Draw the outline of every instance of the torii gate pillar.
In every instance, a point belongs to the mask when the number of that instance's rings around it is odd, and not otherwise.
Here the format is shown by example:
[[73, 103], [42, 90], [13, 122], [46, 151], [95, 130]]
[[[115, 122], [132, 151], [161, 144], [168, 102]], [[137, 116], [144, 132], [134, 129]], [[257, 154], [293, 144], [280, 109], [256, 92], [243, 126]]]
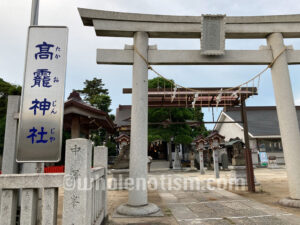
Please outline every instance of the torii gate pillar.
[[148, 34], [145, 32], [135, 32], [134, 37], [134, 47], [138, 50], [139, 54], [134, 50], [134, 54], [132, 88], [132, 100], [131, 123], [130, 159], [129, 174], [133, 182], [132, 187], [129, 188], [129, 194], [128, 203], [118, 207], [117, 212], [124, 215], [133, 216], [146, 216], [158, 212], [160, 209], [154, 204], [148, 202], [147, 181], [148, 141], [148, 66], [139, 53], [147, 60], [148, 56]]
[[[300, 156], [300, 135], [298, 121], [294, 101], [291, 84], [288, 67], [286, 52], [283, 52], [278, 58], [273, 65], [271, 69], [275, 96], [276, 101], [278, 118], [281, 136], [282, 143], [284, 151], [284, 155], [288, 178], [288, 182], [290, 195], [291, 200], [300, 200], [300, 162], [299, 164]], [[285, 48], [283, 41], [283, 37], [281, 33], [272, 33], [267, 39], [268, 45], [271, 47], [274, 58], [280, 54]]]

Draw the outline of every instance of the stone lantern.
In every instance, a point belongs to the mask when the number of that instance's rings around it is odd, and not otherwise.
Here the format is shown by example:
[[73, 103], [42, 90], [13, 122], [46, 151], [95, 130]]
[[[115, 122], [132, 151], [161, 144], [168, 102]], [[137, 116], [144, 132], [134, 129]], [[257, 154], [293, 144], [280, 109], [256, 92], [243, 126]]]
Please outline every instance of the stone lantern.
[[[229, 168], [231, 170], [229, 183], [233, 185], [242, 186], [246, 186], [248, 185], [247, 180], [246, 164], [245, 155], [245, 146], [241, 139], [237, 138], [233, 139], [230, 139], [228, 143], [227, 144], [228, 146], [232, 146], [233, 151], [232, 164]], [[255, 175], [254, 178], [255, 185], [259, 185], [259, 184], [256, 180]]]
[[197, 171], [197, 169], [195, 167], [195, 162], [194, 164], [195, 156], [195, 152], [194, 152], [196, 144], [194, 143], [196, 142], [192, 142], [191, 144], [192, 148], [190, 152], [189, 153], [190, 167], [189, 171]]
[[123, 147], [129, 145], [130, 143], [130, 138], [129, 136], [125, 134], [121, 134], [120, 136], [115, 139], [116, 141], [119, 145], [119, 149], [122, 150]]
[[210, 147], [213, 151], [214, 169], [216, 179], [217, 178], [219, 178], [219, 155], [220, 145], [225, 142], [224, 141], [225, 137], [221, 135], [216, 131], [213, 131], [207, 138], [209, 142], [210, 146]]
[[204, 149], [205, 151], [205, 145], [206, 141], [202, 136], [198, 136], [194, 141], [194, 142], [196, 145], [196, 150], [198, 151], [199, 155], [200, 172], [201, 174], [205, 174], [204, 166], [203, 153]]
[[119, 154], [115, 159], [112, 168], [111, 172], [113, 177], [112, 182], [112, 187], [118, 189], [127, 189], [128, 187], [126, 180], [129, 176], [129, 171], [130, 151], [130, 138], [127, 134], [122, 134], [116, 138], [115, 139], [116, 141], [119, 145]]
[[129, 149], [130, 143], [130, 138], [129, 136], [125, 134], [121, 134], [119, 137], [115, 138], [115, 139], [119, 146], [119, 154], [116, 158], [113, 167], [115, 169], [129, 169], [129, 163], [130, 147]]

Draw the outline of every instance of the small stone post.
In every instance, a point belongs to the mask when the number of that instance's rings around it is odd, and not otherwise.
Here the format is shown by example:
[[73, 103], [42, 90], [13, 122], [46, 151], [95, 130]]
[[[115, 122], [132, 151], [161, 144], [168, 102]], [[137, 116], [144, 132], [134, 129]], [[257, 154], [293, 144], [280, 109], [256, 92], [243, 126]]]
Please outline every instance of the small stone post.
[[38, 224], [37, 222], [38, 217], [37, 216], [37, 212], [38, 194], [38, 190], [36, 189], [22, 189], [21, 200], [21, 207], [20, 224], [23, 225], [29, 225]]
[[181, 170], [181, 163], [179, 153], [179, 145], [176, 145], [175, 150], [175, 155], [173, 165], [173, 170]]
[[214, 167], [215, 178], [219, 179], [217, 178], [221, 177], [219, 175], [219, 158], [218, 160], [219, 154], [219, 150], [217, 149], [213, 149], [213, 153]]
[[2, 190], [1, 202], [0, 215], [0, 225], [15, 225], [16, 223], [16, 216], [18, 200], [18, 190]]
[[57, 219], [58, 199], [58, 188], [45, 188], [44, 190], [44, 194], [42, 200], [42, 210], [41, 208], [42, 214], [42, 220], [41, 225], [57, 225]]
[[204, 150], [199, 150], [199, 158], [200, 170], [200, 174], [205, 174], [204, 166], [203, 151]]
[[[34, 173], [44, 173], [44, 163], [22, 163], [22, 169], [21, 173], [23, 174]], [[38, 189], [37, 194], [38, 207], [37, 208], [37, 224], [41, 224], [42, 218], [42, 194], [43, 190], [42, 189]], [[22, 198], [22, 192], [20, 192], [21, 197], [19, 198]]]
[[107, 205], [107, 177], [108, 159], [108, 148], [105, 146], [97, 146], [95, 147], [94, 148], [94, 159], [93, 166], [95, 167], [99, 167], [101, 166], [105, 168], [105, 179], [104, 183], [105, 187], [104, 192], [104, 201], [101, 202], [104, 203], [104, 214], [106, 218], [108, 216]]
[[93, 165], [94, 167], [98, 167], [102, 166], [103, 167], [107, 170], [108, 164], [108, 148], [105, 146], [98, 146], [94, 147], [94, 160]]
[[[300, 165], [299, 161], [300, 157], [300, 135], [297, 116], [294, 101], [291, 84], [288, 67], [287, 61], [287, 57], [286, 52], [283, 52], [274, 63], [271, 69], [277, 112], [285, 160], [288, 178], [290, 197], [292, 199], [300, 200]], [[268, 36], [267, 40], [268, 44], [271, 48], [273, 54], [273, 58], [277, 57], [285, 48], [283, 40], [283, 37], [281, 33], [273, 33]]]
[[190, 151], [189, 154], [190, 165], [190, 169], [187, 171], [197, 171], [196, 167], [195, 169], [195, 164], [194, 159], [195, 161], [195, 155], [194, 151]]
[[63, 216], [63, 225], [67, 225], [71, 224], [74, 225], [91, 224], [91, 184], [91, 167], [92, 163], [91, 161], [92, 143], [90, 140], [79, 138], [75, 139], [71, 139], [66, 141], [66, 157], [65, 166], [64, 189]]

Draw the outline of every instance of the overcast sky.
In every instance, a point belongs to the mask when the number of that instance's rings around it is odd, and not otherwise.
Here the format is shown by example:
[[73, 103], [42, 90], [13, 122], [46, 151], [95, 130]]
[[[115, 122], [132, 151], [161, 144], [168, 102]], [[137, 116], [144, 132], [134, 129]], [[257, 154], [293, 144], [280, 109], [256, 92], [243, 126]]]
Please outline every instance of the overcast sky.
[[[84, 80], [91, 79], [96, 76], [103, 79], [105, 85], [109, 90], [112, 101], [113, 114], [119, 104], [131, 104], [131, 95], [122, 95], [122, 88], [131, 87], [131, 66], [101, 65], [96, 65], [96, 48], [110, 48], [123, 49], [124, 44], [132, 44], [132, 39], [103, 37], [96, 37], [93, 27], [83, 27], [77, 8], [87, 8], [125, 12], [176, 15], [190, 15], [199, 16], [203, 14], [224, 14], [231, 16], [275, 15], [286, 14], [300, 14], [300, 7], [299, 0], [222, 0], [40, 0], [39, 25], [64, 25], [69, 27], [68, 57], [66, 87], [66, 98], [73, 89], [82, 88]], [[30, 20], [31, 0], [0, 0], [0, 77], [9, 82], [21, 85], [23, 81], [25, 50], [27, 31]], [[235, 86], [247, 80], [260, 71], [265, 66], [154, 66], [157, 70], [167, 77], [184, 86], [203, 87], [208, 86]], [[246, 105], [275, 105], [270, 72], [268, 71], [262, 76], [259, 95], [248, 100]], [[151, 39], [150, 44], [157, 44], [159, 49], [200, 49], [200, 40], [196, 39], [187, 40], [183, 39]], [[260, 45], [266, 45], [266, 40], [226, 40], [226, 49], [258, 49]], [[290, 66], [290, 75], [296, 104], [300, 104], [300, 72], [300, 66]], [[285, 44], [293, 45], [294, 49], [300, 49], [300, 40], [286, 39]], [[204, 110], [206, 120], [211, 120], [210, 112]], [[150, 71], [149, 78], [155, 77]]]

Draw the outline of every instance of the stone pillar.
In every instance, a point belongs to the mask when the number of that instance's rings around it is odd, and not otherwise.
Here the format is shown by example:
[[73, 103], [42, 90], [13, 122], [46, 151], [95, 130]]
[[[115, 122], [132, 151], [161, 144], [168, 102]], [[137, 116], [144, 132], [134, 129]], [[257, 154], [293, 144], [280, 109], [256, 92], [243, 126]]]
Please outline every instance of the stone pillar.
[[169, 167], [171, 170], [172, 166], [172, 149], [171, 142], [169, 142], [167, 143], [168, 153]]
[[3, 156], [2, 167], [2, 173], [5, 174], [11, 174], [18, 173], [17, 165], [16, 160], [16, 149], [17, 131], [18, 121], [16, 117], [15, 119], [15, 114], [19, 112], [20, 102], [20, 96], [8, 96], [7, 108], [6, 121], [5, 131], [4, 144]]
[[[133, 74], [132, 85], [132, 101], [131, 122], [130, 167], [130, 177], [136, 181], [136, 179], [147, 179], [147, 162], [148, 130], [148, 67], [146, 63], [138, 53], [134, 52]], [[148, 58], [148, 34], [145, 32], [136, 32], [134, 36], [134, 43], [135, 47], [140, 54], [146, 59]], [[137, 190], [137, 188], [133, 188], [133, 190], [129, 192], [129, 197], [128, 204], [132, 206], [140, 206], [144, 205], [148, 203], [147, 190]]]
[[[18, 166], [16, 162], [16, 150], [18, 122], [18, 118], [17, 114], [19, 113], [20, 101], [20, 96], [8, 96], [7, 108], [6, 121], [5, 133], [4, 146], [2, 166], [2, 174], [14, 174], [18, 173]], [[44, 167], [43, 163], [22, 163], [22, 173], [42, 173]], [[39, 204], [41, 204], [41, 194], [39, 191]], [[41, 213], [38, 213], [38, 222], [41, 218]], [[17, 196], [11, 196], [16, 202], [17, 200]], [[15, 195], [19, 192], [12, 192], [13, 195]], [[13, 204], [14, 207], [18, 204]], [[1, 200], [1, 195], [0, 198]]]
[[175, 155], [173, 165], [173, 170], [181, 170], [181, 163], [179, 153], [179, 147], [180, 149], [179, 145], [176, 145], [175, 150]]
[[190, 169], [187, 170], [190, 171], [197, 171], [197, 169], [195, 167], [195, 162], [194, 164], [195, 158], [195, 153], [192, 151], [190, 151], [189, 154], [190, 165]]
[[[287, 57], [286, 52], [283, 52], [274, 63], [271, 69], [277, 112], [283, 148], [288, 178], [289, 190], [290, 194], [289, 198], [300, 200], [300, 165], [299, 161], [300, 157], [300, 135], [298, 121], [294, 101], [291, 84], [288, 67], [287, 61]], [[269, 35], [267, 39], [268, 45], [271, 47], [274, 58], [279, 55], [284, 48], [283, 37], [281, 33], [274, 33]]]
[[36, 189], [22, 189], [21, 202], [21, 207], [20, 224], [23, 225], [28, 225], [39, 224], [39, 222], [37, 220], [37, 214], [38, 190]]
[[102, 191], [102, 196], [104, 200], [103, 203], [105, 204], [104, 207], [104, 214], [106, 219], [108, 215], [107, 204], [107, 178], [108, 160], [108, 148], [105, 146], [97, 146], [95, 147], [94, 148], [94, 159], [93, 166], [95, 167], [99, 167], [101, 166], [105, 168], [105, 178], [103, 182], [104, 182], [105, 188], [103, 192]]
[[92, 198], [91, 191], [91, 168], [92, 164], [91, 160], [92, 156], [91, 152], [92, 150], [92, 143], [90, 140], [79, 138], [75, 139], [70, 139], [66, 141], [66, 154], [65, 165], [64, 188], [63, 215], [63, 224], [91, 224], [91, 217], [92, 213], [91, 202]]
[[72, 139], [76, 138], [80, 138], [80, 124], [79, 117], [74, 117], [73, 119], [72, 117], [71, 128], [71, 137]]
[[214, 168], [215, 178], [219, 178], [219, 158], [218, 160], [219, 155], [219, 151], [218, 149], [214, 149], [213, 152]]
[[117, 212], [123, 215], [136, 216], [148, 215], [159, 211], [159, 209], [156, 205], [148, 203], [147, 182], [147, 178], [148, 170], [147, 172], [148, 152], [148, 66], [144, 59], [148, 60], [148, 34], [145, 32], [136, 32], [134, 35], [134, 46], [136, 50], [134, 54], [132, 88], [132, 99], [131, 122], [130, 160], [129, 173], [132, 185], [129, 189], [129, 193], [128, 204], [122, 205], [118, 207]]
[[179, 144], [179, 152], [182, 153], [178, 155], [180, 156], [181, 155], [182, 160], [185, 160], [185, 157], [183, 148], [182, 144]]
[[[21, 173], [23, 174], [34, 173], [44, 173], [44, 163], [23, 163], [22, 165], [22, 169]], [[37, 194], [38, 207], [37, 208], [37, 224], [41, 224], [42, 218], [42, 195], [43, 191], [42, 189], [38, 189]], [[20, 198], [22, 198], [23, 192], [20, 192]]]
[[94, 159], [93, 166], [96, 167], [102, 166], [103, 167], [107, 169], [108, 165], [108, 148], [105, 146], [97, 146], [95, 147], [94, 148]]
[[203, 154], [203, 150], [199, 150], [199, 160], [200, 170], [200, 174], [205, 174], [204, 165]]
[[0, 200], [0, 225], [15, 225], [16, 223], [16, 217], [18, 201], [18, 194], [19, 190], [15, 190], [9, 189], [11, 190], [7, 190], [3, 189], [1, 195], [2, 195]]

